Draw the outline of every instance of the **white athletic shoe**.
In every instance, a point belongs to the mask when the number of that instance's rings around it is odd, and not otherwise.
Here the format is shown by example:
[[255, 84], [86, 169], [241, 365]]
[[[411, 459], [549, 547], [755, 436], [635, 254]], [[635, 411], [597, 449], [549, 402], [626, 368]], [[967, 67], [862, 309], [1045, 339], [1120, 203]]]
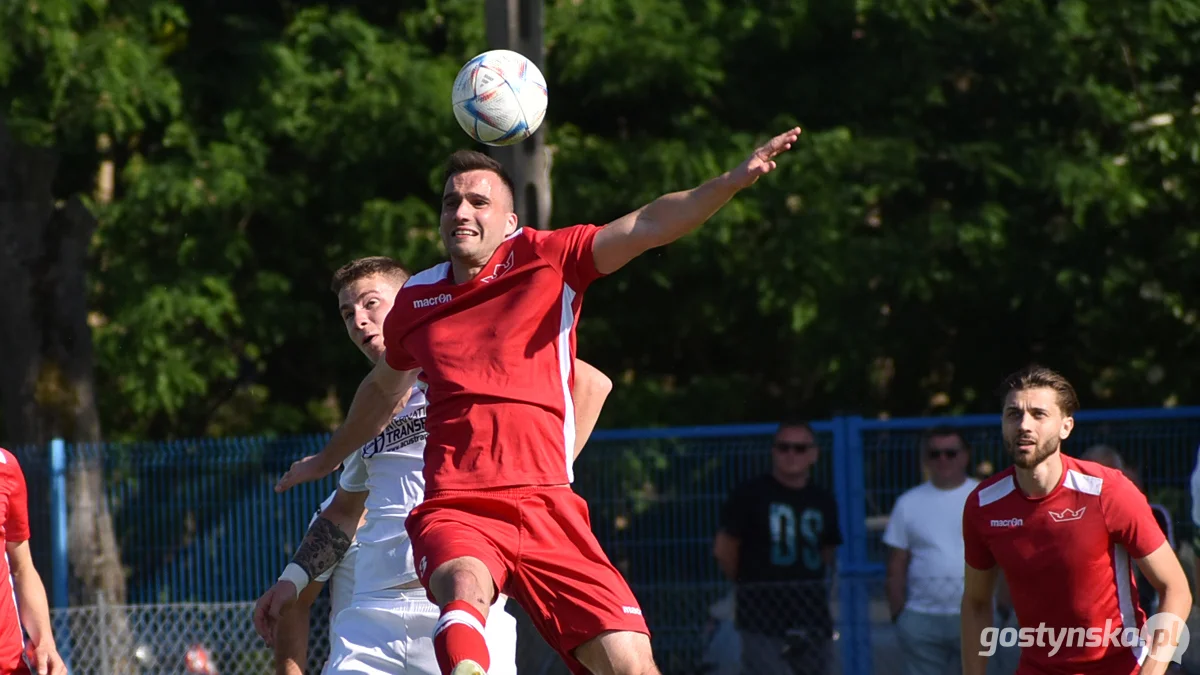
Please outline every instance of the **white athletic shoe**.
[[487, 675], [485, 670], [476, 662], [472, 660], [465, 660], [458, 663], [453, 670], [451, 675]]

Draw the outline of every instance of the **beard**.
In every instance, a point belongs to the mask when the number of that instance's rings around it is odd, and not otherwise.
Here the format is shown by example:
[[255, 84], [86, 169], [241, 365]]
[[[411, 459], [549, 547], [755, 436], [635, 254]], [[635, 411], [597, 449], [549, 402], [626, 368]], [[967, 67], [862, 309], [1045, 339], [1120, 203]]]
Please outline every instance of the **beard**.
[[1020, 436], [1006, 443], [1008, 453], [1012, 459], [1015, 466], [1029, 471], [1039, 465], [1059, 449], [1061, 441], [1057, 436], [1052, 436], [1035, 446], [1033, 453], [1028, 455], [1022, 453], [1018, 446], [1021, 440]]

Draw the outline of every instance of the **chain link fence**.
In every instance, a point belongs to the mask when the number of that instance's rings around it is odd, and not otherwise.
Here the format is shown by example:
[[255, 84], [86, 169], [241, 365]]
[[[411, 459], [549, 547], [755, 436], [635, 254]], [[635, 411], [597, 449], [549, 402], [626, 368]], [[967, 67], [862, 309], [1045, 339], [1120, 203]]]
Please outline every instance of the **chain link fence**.
[[74, 675], [180, 675], [192, 673], [210, 675], [260, 674], [273, 672], [272, 652], [255, 633], [252, 620], [253, 603], [226, 603], [139, 605], [110, 605], [101, 598], [95, 604], [51, 611], [51, 616], [60, 648]]
[[[262, 675], [274, 672], [274, 653], [256, 634], [253, 624], [254, 603], [182, 603], [139, 605], [109, 605], [100, 596], [95, 604], [50, 611], [54, 632], [73, 675]], [[508, 609], [518, 620], [518, 672], [524, 675], [569, 675], [569, 671], [539, 635], [517, 605], [510, 601]], [[320, 673], [328, 656], [330, 615], [327, 593], [320, 595], [311, 610], [307, 673]]]
[[[955, 657], [961, 648], [959, 617], [907, 607], [894, 622], [884, 579], [770, 583], [723, 589], [715, 596], [698, 587], [638, 594], [660, 608], [689, 614], [679, 620], [692, 628], [658, 630], [654, 616], [650, 616], [656, 659], [664, 675], [756, 675], [767, 672], [785, 675], [841, 675], [845, 635], [852, 628], [841, 621], [838, 595], [853, 585], [862, 585], [869, 599], [871, 671], [874, 675], [942, 675], [959, 671]], [[255, 633], [252, 621], [253, 603], [188, 603], [121, 606], [100, 603], [51, 612], [56, 633], [74, 675], [257, 675], [274, 672], [274, 655]], [[539, 636], [515, 601], [507, 608], [518, 620], [518, 672], [522, 675], [569, 675], [568, 669]], [[323, 593], [311, 609], [308, 673], [320, 673], [328, 653], [329, 604]], [[927, 607], [953, 605], [961, 595], [961, 579], [913, 579], [905, 593], [924, 597]], [[999, 642], [989, 660], [988, 675], [1014, 675], [1021, 648]], [[1183, 653], [1183, 666], [1170, 672], [1200, 675], [1199, 646]], [[993, 624], [998, 629], [1020, 627], [1002, 597]], [[1193, 635], [1200, 635], [1200, 615], [1188, 621]], [[706, 606], [702, 599], [717, 598]]]

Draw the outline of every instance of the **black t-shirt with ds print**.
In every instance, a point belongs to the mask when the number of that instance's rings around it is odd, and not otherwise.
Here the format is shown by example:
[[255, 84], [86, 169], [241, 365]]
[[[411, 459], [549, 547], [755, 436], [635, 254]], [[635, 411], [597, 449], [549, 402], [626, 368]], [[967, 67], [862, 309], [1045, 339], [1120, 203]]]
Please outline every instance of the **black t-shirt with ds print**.
[[820, 550], [843, 543], [836, 502], [831, 492], [820, 486], [810, 484], [800, 489], [788, 488], [769, 474], [742, 484], [728, 498], [721, 515], [721, 529], [740, 541], [738, 563], [736, 623], [740, 629], [770, 635], [782, 636], [790, 629], [816, 629], [831, 633], [826, 566]]

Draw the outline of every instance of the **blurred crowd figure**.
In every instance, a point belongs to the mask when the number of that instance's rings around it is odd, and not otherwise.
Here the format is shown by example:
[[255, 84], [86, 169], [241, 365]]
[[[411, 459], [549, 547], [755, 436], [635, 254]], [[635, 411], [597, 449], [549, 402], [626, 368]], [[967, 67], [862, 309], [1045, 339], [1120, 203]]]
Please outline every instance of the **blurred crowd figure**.
[[961, 672], [960, 612], [964, 578], [962, 516], [966, 499], [980, 482], [968, 476], [970, 447], [959, 431], [949, 428], [936, 428], [923, 435], [920, 444], [920, 457], [927, 480], [901, 494], [893, 508], [882, 540], [889, 548], [886, 585], [889, 607], [904, 659], [904, 675], [949, 675]]
[[[721, 648], [740, 653], [741, 672], [756, 675], [763, 673], [818, 675], [830, 672], [835, 656], [829, 587], [834, 573], [836, 548], [843, 543], [833, 491], [813, 482], [812, 473], [821, 453], [813, 429], [804, 421], [781, 423], [771, 444], [771, 470], [734, 488], [723, 507], [713, 552], [721, 571], [734, 584], [735, 594], [731, 602], [738, 645], [727, 623], [717, 623]], [[710, 672], [734, 673], [734, 662], [719, 653], [710, 639]]]

